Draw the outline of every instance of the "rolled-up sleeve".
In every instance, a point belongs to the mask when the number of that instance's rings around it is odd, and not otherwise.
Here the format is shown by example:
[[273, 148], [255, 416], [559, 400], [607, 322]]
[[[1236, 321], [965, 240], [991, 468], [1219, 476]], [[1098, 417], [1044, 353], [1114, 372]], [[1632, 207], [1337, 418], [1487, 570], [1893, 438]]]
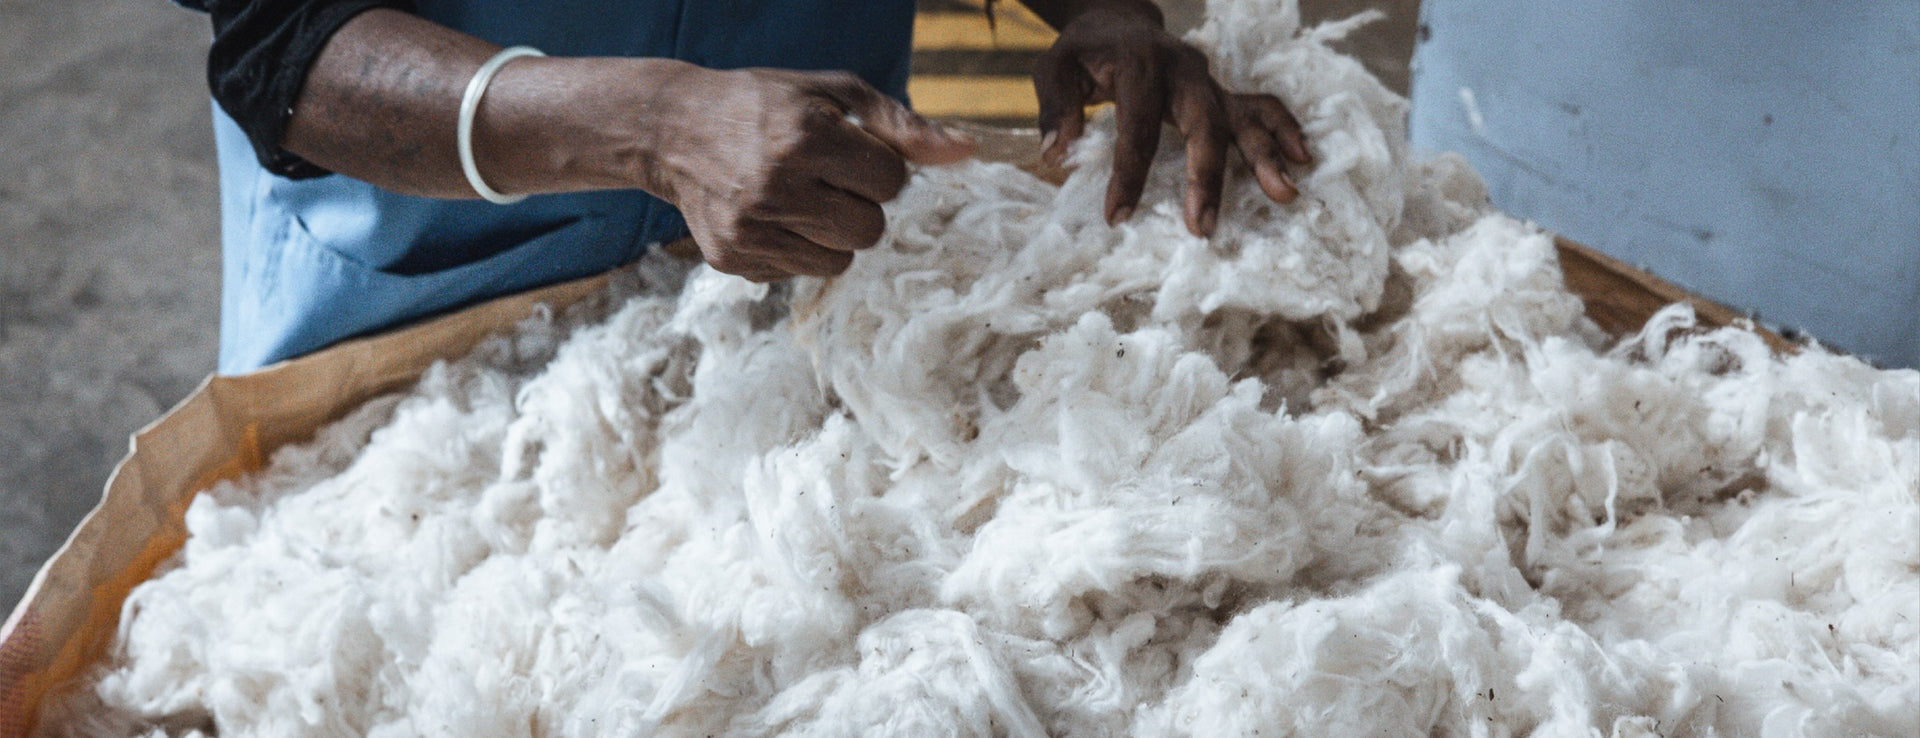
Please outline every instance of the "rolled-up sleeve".
[[259, 162], [270, 172], [293, 179], [321, 176], [328, 172], [280, 147], [307, 73], [332, 34], [358, 13], [374, 8], [390, 8], [413, 13], [413, 0], [177, 0], [180, 5], [208, 12], [212, 21], [213, 39], [208, 57], [207, 74], [212, 97], [246, 134]]

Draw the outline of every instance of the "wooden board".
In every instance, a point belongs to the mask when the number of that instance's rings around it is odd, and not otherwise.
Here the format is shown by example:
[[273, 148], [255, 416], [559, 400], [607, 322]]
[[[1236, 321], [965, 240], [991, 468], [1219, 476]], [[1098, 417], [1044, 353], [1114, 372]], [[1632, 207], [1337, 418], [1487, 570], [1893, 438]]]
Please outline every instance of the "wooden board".
[[1691, 293], [1644, 271], [1585, 246], [1563, 238], [1555, 238], [1565, 282], [1569, 290], [1582, 298], [1587, 315], [1609, 333], [1617, 336], [1637, 332], [1655, 312], [1673, 303], [1686, 302], [1693, 306], [1701, 324], [1710, 327], [1739, 326], [1760, 335], [1776, 353], [1793, 353], [1798, 347], [1778, 334], [1756, 324], [1729, 308]]

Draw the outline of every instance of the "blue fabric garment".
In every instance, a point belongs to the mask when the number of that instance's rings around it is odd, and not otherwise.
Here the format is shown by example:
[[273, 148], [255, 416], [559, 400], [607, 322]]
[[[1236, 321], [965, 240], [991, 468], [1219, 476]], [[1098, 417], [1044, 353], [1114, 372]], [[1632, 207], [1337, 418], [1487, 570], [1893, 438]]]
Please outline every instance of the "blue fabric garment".
[[[295, 181], [273, 175], [260, 166], [240, 128], [216, 107], [214, 114], [220, 168], [224, 259], [220, 372], [242, 373], [334, 343], [493, 297], [603, 271], [638, 258], [648, 246], [685, 235], [685, 225], [671, 206], [636, 190], [535, 196], [513, 206], [398, 195], [341, 175]], [[527, 44], [554, 56], [635, 56], [675, 58], [711, 68], [770, 67], [849, 70], [903, 101], [909, 69], [913, 7], [911, 0], [648, 0], [531, 4], [500, 0], [422, 0], [419, 10], [423, 17], [501, 45]]]
[[1411, 132], [1416, 147], [1462, 152], [1483, 175], [1498, 206], [1775, 325], [1800, 329], [1831, 346], [1892, 366], [1920, 367], [1920, 87], [1920, 0], [1809, 3], [1792, 0], [1560, 0], [1426, 0], [1415, 62]]

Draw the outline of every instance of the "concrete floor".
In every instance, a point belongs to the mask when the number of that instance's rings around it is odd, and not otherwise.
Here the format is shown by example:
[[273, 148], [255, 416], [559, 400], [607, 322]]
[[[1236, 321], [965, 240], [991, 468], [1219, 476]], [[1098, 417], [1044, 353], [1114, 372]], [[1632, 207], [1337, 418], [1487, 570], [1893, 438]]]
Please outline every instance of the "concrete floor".
[[190, 392], [214, 366], [218, 309], [217, 205], [209, 115], [202, 64], [209, 32], [205, 17], [159, 0], [7, 0], [0, 10], [0, 192], [0, 609], [9, 611], [41, 563], [95, 502], [111, 467], [127, 450], [127, 436]]
[[[0, 612], [10, 611], [40, 565], [95, 502], [110, 470], [127, 449], [127, 436], [188, 394], [214, 368], [217, 345], [219, 267], [216, 182], [202, 62], [209, 33], [205, 17], [159, 0], [8, 0], [0, 9], [0, 185]], [[1394, 88], [1405, 90], [1417, 5], [1416, 0], [1306, 0], [1311, 17], [1339, 17], [1376, 5], [1391, 14], [1345, 44]]]

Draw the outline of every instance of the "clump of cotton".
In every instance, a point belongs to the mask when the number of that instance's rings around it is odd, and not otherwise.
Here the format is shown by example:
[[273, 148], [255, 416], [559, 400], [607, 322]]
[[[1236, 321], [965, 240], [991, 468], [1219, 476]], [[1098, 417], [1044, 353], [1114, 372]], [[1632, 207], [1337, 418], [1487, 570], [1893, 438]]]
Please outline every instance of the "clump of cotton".
[[1403, 103], [1323, 44], [1342, 28], [1301, 29], [1291, 2], [1218, 1], [1196, 38], [1235, 87], [1282, 93], [1305, 122], [1317, 156], [1295, 204], [1267, 203], [1244, 171], [1235, 172], [1215, 239], [1184, 232], [1177, 150], [1164, 150], [1140, 213], [1114, 229], [1098, 219], [1110, 132], [1097, 126], [1064, 187], [991, 163], [922, 171], [890, 210], [889, 236], [840, 278], [769, 288], [653, 257], [595, 307], [535, 318], [472, 356], [436, 367], [410, 392], [371, 403], [242, 483], [222, 485], [192, 504], [186, 549], [129, 599], [112, 656], [42, 722], [55, 735], [1293, 735], [1907, 735], [1920, 718], [1920, 373], [1883, 371], [1817, 350], [1776, 358], [1750, 333], [1700, 330], [1684, 305], [1659, 314], [1641, 334], [1609, 347], [1563, 287], [1549, 236], [1485, 208], [1484, 188], [1458, 158], [1409, 161], [1399, 128]]

